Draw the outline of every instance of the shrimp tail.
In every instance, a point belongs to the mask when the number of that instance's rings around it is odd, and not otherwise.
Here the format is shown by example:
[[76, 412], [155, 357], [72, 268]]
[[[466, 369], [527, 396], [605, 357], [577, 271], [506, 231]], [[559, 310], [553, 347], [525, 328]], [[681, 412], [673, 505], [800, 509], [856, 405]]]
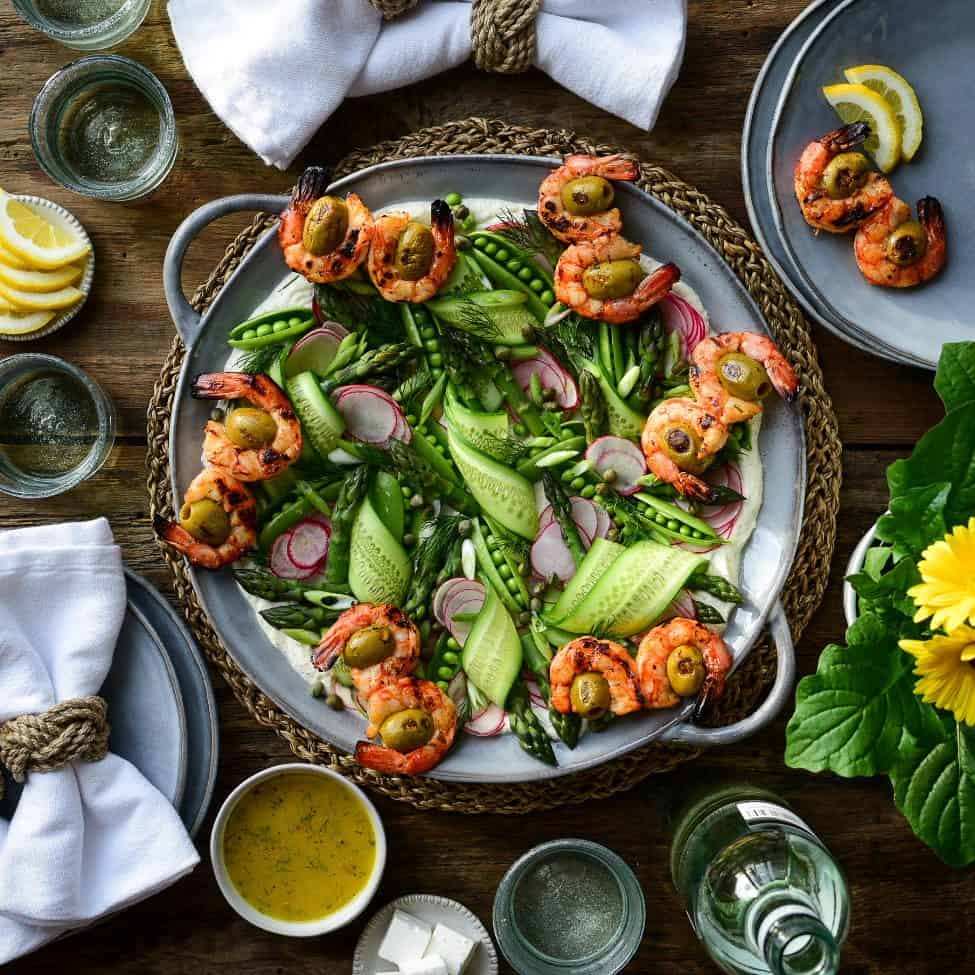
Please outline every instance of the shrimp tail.
[[826, 134], [818, 141], [830, 151], [836, 153], [846, 152], [862, 144], [869, 138], [871, 131], [870, 125], [865, 121], [859, 121], [842, 127]]
[[926, 196], [918, 201], [917, 206], [918, 219], [924, 228], [929, 239], [939, 240], [945, 238], [946, 232], [944, 213], [939, 200], [930, 196]]
[[450, 207], [443, 199], [435, 199], [431, 205], [431, 224], [433, 228], [443, 232], [447, 232], [453, 228], [453, 215]]
[[634, 296], [641, 303], [648, 301], [657, 302], [666, 296], [681, 277], [680, 268], [674, 263], [668, 263], [656, 269], [641, 282]]
[[366, 741], [359, 741], [356, 746], [355, 759], [360, 765], [381, 773], [415, 775], [424, 773], [436, 766], [439, 757], [434, 749], [420, 748], [406, 754]]
[[325, 195], [329, 181], [329, 173], [324, 167], [313, 166], [305, 169], [293, 190], [291, 200], [292, 206], [296, 208], [302, 207], [307, 208], [316, 200]]
[[212, 373], [198, 375], [193, 382], [191, 389], [192, 398], [203, 399], [222, 399], [237, 398], [241, 396], [241, 390], [246, 386], [255, 386], [254, 378], [238, 373]]
[[162, 540], [174, 545], [184, 544], [188, 533], [175, 522], [169, 521], [158, 514], [153, 517], [153, 529], [156, 535]]
[[328, 641], [324, 640], [319, 645], [312, 653], [312, 663], [315, 668], [322, 671], [326, 671], [330, 670], [337, 660], [341, 651], [341, 644], [337, 641]]
[[694, 720], [700, 720], [706, 712], [709, 706], [722, 698], [725, 690], [726, 682], [723, 674], [709, 673], [703, 682], [694, 711]]
[[707, 504], [713, 504], [717, 502], [718, 496], [715, 488], [696, 476], [685, 471], [680, 471], [678, 475], [679, 490], [686, 497]]

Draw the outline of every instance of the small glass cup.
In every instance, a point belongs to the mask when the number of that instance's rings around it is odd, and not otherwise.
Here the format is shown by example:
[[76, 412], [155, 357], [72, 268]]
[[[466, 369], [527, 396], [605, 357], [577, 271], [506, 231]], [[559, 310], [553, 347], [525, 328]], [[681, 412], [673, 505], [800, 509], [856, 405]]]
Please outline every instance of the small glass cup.
[[[107, 460], [115, 441], [116, 413], [114, 405], [104, 390], [81, 370], [56, 356], [36, 353], [12, 355], [0, 361], [0, 493], [26, 499], [49, 498], [67, 491], [95, 474]], [[13, 462], [8, 449], [17, 433], [6, 414], [10, 399], [30, 383], [48, 379], [52, 384], [59, 378], [64, 379], [78, 392], [86, 392], [90, 396], [92, 413], [76, 423], [57, 412], [59, 400], [47, 389], [22, 409], [28, 431], [47, 447], [55, 448], [60, 442], [71, 446], [91, 444], [76, 464], [65, 470], [48, 474], [24, 470]]]
[[15, 10], [32, 26], [66, 47], [84, 51], [105, 50], [120, 44], [140, 27], [147, 14], [152, 0], [57, 0], [12, 0]]
[[[101, 54], [84, 57], [69, 64], [50, 77], [35, 99], [29, 125], [33, 151], [41, 166], [50, 178], [70, 190], [87, 197], [119, 202], [135, 200], [149, 194], [163, 182], [171, 170], [178, 152], [178, 136], [174, 110], [167, 91], [154, 74], [140, 64], [119, 55]], [[72, 126], [81, 127], [105, 160], [118, 160], [129, 149], [123, 141], [131, 134], [133, 147], [135, 137], [119, 119], [118, 110], [109, 104], [95, 102], [111, 95], [138, 103], [140, 111], [150, 108], [158, 114], [158, 136], [152, 149], [147, 148], [145, 139], [150, 137], [148, 132], [140, 134], [138, 167], [115, 178], [109, 176], [99, 177], [81, 169], [65, 154], [69, 138], [63, 134]]]

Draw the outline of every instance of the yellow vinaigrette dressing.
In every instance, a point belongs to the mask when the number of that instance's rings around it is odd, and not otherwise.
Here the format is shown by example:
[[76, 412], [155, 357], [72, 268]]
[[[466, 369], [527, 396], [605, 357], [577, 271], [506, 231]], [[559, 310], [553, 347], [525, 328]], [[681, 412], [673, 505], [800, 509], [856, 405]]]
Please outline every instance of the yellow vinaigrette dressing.
[[267, 916], [284, 921], [301, 922], [317, 920], [337, 912], [364, 889], [373, 871], [376, 854], [376, 835], [364, 804], [339, 782], [319, 774], [296, 772], [269, 777], [243, 795], [231, 813], [223, 835], [224, 866], [235, 888], [250, 905]]

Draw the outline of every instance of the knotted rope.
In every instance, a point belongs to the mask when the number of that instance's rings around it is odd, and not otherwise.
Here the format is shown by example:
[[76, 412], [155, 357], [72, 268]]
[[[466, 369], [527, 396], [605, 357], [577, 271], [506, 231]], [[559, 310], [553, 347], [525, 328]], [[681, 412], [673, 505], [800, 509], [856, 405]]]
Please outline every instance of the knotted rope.
[[[103, 698], [95, 696], [66, 700], [55, 705], [42, 714], [26, 714], [11, 719], [0, 725], [0, 764], [6, 766], [16, 783], [24, 782], [28, 771], [52, 771], [76, 760], [93, 762], [103, 759], [108, 751], [109, 727], [107, 720], [107, 704]], [[3, 791], [3, 781], [0, 777], [0, 797]]]
[[526, 71], [533, 63], [536, 42], [535, 27], [536, 16], [542, 0], [472, 0], [470, 23], [472, 46], [476, 66], [483, 70], [505, 74], [514, 74]]
[[382, 14], [384, 20], [391, 20], [416, 6], [420, 0], [368, 0], [376, 10]]

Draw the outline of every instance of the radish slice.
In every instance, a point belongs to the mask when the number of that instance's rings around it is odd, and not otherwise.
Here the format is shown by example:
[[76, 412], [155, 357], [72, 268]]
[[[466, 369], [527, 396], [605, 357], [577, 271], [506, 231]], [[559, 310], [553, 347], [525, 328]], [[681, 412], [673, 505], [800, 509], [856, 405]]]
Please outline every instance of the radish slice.
[[547, 708], [546, 702], [539, 689], [538, 685], [531, 672], [525, 671], [523, 674], [524, 683], [531, 703], [539, 707]]
[[687, 590], [681, 590], [672, 602], [661, 618], [660, 623], [677, 617], [693, 619], [697, 619], [697, 615], [693, 600]]
[[292, 378], [305, 371], [311, 371], [323, 376], [335, 356], [342, 338], [331, 326], [310, 331], [300, 338], [293, 347], [287, 358], [285, 365], [285, 378]]
[[468, 693], [468, 687], [466, 675], [462, 670], [459, 670], [452, 679], [447, 688], [446, 692], [454, 704], [456, 709], [460, 714], [462, 708], [466, 705]]
[[646, 474], [646, 463], [642, 450], [632, 442], [618, 436], [603, 436], [594, 441], [586, 451], [586, 458], [591, 461], [596, 472], [602, 475], [608, 470], [614, 470], [616, 477], [611, 486], [621, 495], [629, 495], [640, 491], [639, 478]]
[[316, 568], [301, 568], [292, 561], [288, 554], [288, 549], [291, 537], [291, 532], [287, 532], [278, 537], [272, 545], [270, 553], [269, 566], [273, 574], [283, 579], [300, 580], [310, 578], [316, 574]]
[[472, 622], [455, 621], [453, 617], [458, 615], [479, 612], [486, 598], [485, 589], [482, 583], [464, 578], [456, 578], [445, 581], [438, 589], [433, 599], [433, 611], [436, 618], [450, 633], [462, 648], [473, 625]]
[[465, 725], [465, 732], [478, 737], [491, 737], [499, 735], [503, 732], [506, 720], [506, 713], [500, 708], [492, 704], [485, 709], [472, 717]]
[[300, 569], [317, 569], [325, 562], [328, 552], [330, 536], [325, 526], [308, 518], [300, 522], [291, 530], [287, 548], [287, 555], [291, 562]]
[[351, 385], [340, 388], [332, 400], [345, 421], [348, 435], [361, 442], [387, 448], [393, 438], [408, 443], [412, 440], [412, 433], [401, 409], [392, 397], [384, 391], [370, 385]]
[[[558, 522], [552, 522], [536, 538], [531, 548], [531, 562], [534, 573], [541, 578], [546, 579], [554, 575], [564, 583], [573, 577], [576, 571], [575, 561], [565, 542]], [[584, 544], [589, 543], [589, 538], [580, 532]]]
[[596, 531], [593, 536], [593, 539], [598, 538], [606, 538], [609, 531], [612, 527], [612, 521], [609, 515], [603, 507], [599, 505], [595, 505], [597, 520], [597, 526]]
[[[741, 513], [743, 502], [734, 501], [724, 505], [703, 507], [698, 514], [720, 535], [725, 538], [730, 537]], [[743, 495], [743, 483], [740, 472], [736, 465], [730, 462], [708, 472], [707, 481], [715, 486], [726, 486]]]
[[[599, 527], [599, 519], [597, 506], [590, 500], [578, 496], [571, 498], [572, 516], [581, 534], [584, 545], [588, 548]], [[536, 538], [551, 524], [555, 521], [554, 513], [550, 504], [542, 513], [539, 520], [539, 532]]]
[[578, 389], [572, 377], [552, 355], [545, 348], [539, 348], [538, 354], [532, 358], [520, 361], [512, 366], [511, 370], [521, 387], [527, 392], [530, 388], [531, 375], [537, 374], [543, 388], [555, 390], [557, 404], [564, 409], [574, 409], [579, 403]]
[[671, 333], [677, 332], [680, 337], [682, 357], [687, 359], [696, 346], [707, 335], [707, 327], [704, 317], [689, 301], [671, 292], [663, 298], [659, 304], [663, 314], [665, 328]]

